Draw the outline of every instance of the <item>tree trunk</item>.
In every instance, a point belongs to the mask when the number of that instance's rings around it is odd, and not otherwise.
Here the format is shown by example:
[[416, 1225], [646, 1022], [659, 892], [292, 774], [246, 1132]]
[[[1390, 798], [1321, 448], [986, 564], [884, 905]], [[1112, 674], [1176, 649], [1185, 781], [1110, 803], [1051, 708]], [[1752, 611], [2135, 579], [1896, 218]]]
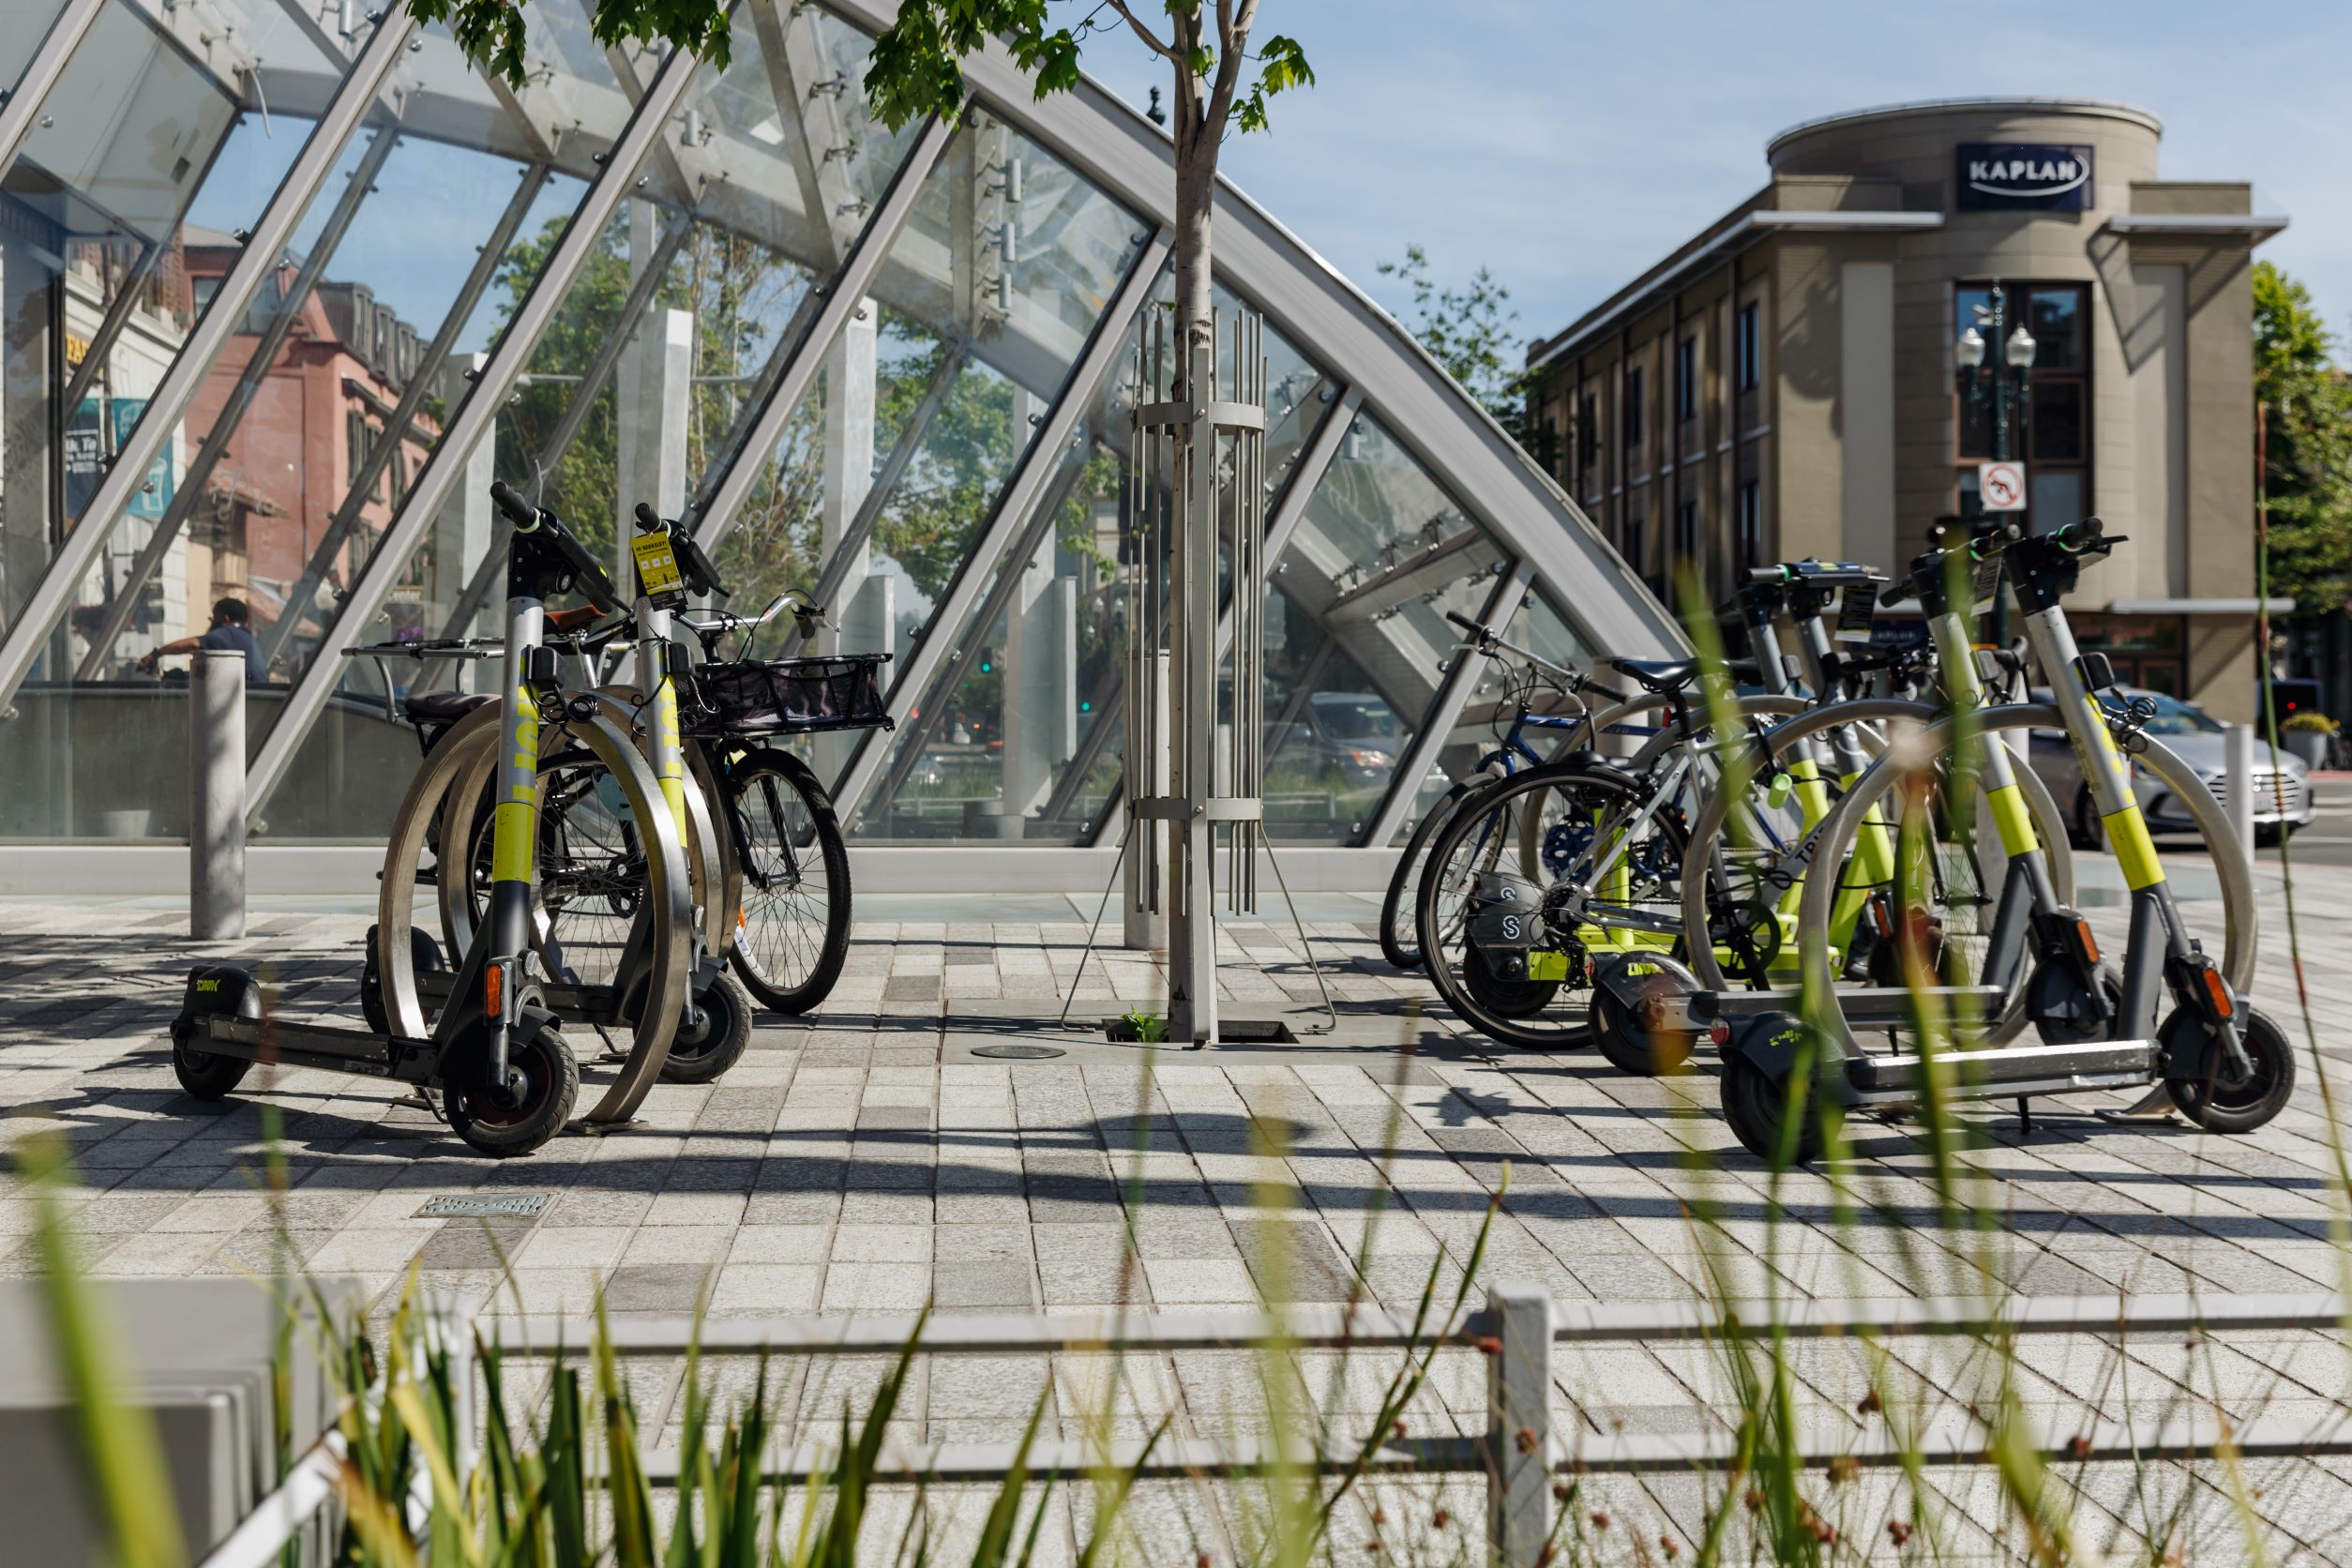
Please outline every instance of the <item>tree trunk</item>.
[[1189, 348], [1196, 342], [1213, 342], [1212, 218], [1219, 141], [1196, 125], [1179, 127], [1176, 150], [1176, 206], [1174, 244], [1176, 315], [1179, 339], [1188, 351], [1177, 360], [1180, 366], [1189, 365]]

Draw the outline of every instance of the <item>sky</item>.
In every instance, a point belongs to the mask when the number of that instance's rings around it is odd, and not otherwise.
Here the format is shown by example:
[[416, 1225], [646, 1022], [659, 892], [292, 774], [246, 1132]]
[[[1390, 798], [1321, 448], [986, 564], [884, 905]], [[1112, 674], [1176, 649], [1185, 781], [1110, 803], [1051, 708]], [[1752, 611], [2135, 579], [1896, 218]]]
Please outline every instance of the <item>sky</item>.
[[[1272, 131], [1229, 142], [1222, 167], [1242, 188], [1375, 298], [1401, 312], [1404, 292], [1375, 269], [1419, 242], [1439, 282], [1457, 286], [1485, 265], [1511, 291], [1525, 338], [1552, 335], [1765, 183], [1764, 143], [1779, 129], [1825, 113], [1927, 98], [2023, 94], [2117, 98], [2152, 111], [2164, 121], [2163, 178], [2253, 180], [2259, 211], [2286, 213], [2292, 226], [2257, 251], [2306, 282], [2338, 339], [2352, 334], [2352, 128], [2343, 110], [2344, 63], [2352, 57], [2352, 8], [2335, 0], [2289, 0], [2248, 11], [2174, 0], [2074, 0], [1960, 8], [1886, 0], [1261, 0], [1259, 29], [1298, 38], [1319, 77], [1314, 89], [1274, 100]], [[1088, 72], [1138, 105], [1168, 68], [1123, 32], [1089, 40]], [[1077, 14], [1093, 0], [1056, 0], [1056, 13]]]

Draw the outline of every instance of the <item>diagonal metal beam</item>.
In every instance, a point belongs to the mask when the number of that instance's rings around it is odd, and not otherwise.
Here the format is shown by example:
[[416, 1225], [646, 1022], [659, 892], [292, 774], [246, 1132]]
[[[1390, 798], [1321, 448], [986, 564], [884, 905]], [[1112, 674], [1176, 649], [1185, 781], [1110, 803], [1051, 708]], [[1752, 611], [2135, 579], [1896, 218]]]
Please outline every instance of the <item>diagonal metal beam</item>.
[[[693, 229], [692, 216], [683, 212], [673, 215], [650, 253], [585, 372], [581, 375], [557, 423], [533, 462], [534, 480], [527, 490], [535, 498], [546, 475], [559, 466], [585, 423], [621, 355], [632, 340], [674, 257]], [[457, 638], [476, 620], [504, 571], [512, 526], [500, 512], [490, 544], [453, 606], [441, 636]], [[429, 686], [437, 679], [444, 661], [432, 660], [418, 671], [418, 686]]]
[[6, 98], [0, 105], [0, 173], [6, 173], [38, 118], [40, 106], [50, 91], [56, 85], [74, 52], [104, 8], [107, 0], [69, 0], [52, 25], [13, 90], [0, 88]]
[[776, 0], [753, 0], [749, 8], [755, 24], [758, 44], [790, 155], [797, 186], [815, 234], [826, 248], [825, 264], [830, 267], [839, 265], [845, 247], [829, 219], [830, 209], [807, 128], [809, 100], [802, 94], [790, 65], [784, 31], [776, 14]]
[[432, 451], [354, 584], [248, 771], [248, 813], [262, 812], [298, 747], [342, 676], [341, 655], [380, 609], [423, 534], [459, 482], [476, 445], [488, 436], [504, 403], [577, 277], [602, 243], [604, 231], [694, 80], [701, 61], [681, 50], [667, 58], [615, 144], [604, 170], [583, 194], [573, 219]]
[[957, 628], [934, 626], [932, 635], [955, 637], [957, 642], [944, 673], [931, 683], [931, 691], [921, 700], [906, 726], [894, 740], [895, 749], [887, 776], [877, 795], [877, 809], [885, 810], [903, 787], [936, 728], [944, 703], [929, 697], [954, 691], [968, 677], [988, 641], [988, 630], [1008, 607], [1023, 575], [1048, 537], [1050, 527], [1084, 472], [1087, 459], [1083, 450], [1063, 462], [1006, 555], [976, 613]]
[[264, 658], [273, 659], [281, 652], [359, 520], [379, 477], [398, 451], [421, 407], [437, 391], [441, 369], [475, 309], [494, 278], [520, 226], [553, 171], [549, 163], [530, 165], [490, 233], [434, 336], [425, 350], [381, 436], [353, 474], [341, 504], [285, 601], [287, 607], [264, 640]]
[[142, 590], [179, 535], [273, 368], [301, 312], [342, 241], [399, 140], [399, 129], [386, 124], [376, 130], [269, 324], [257, 339], [246, 364], [223, 401], [204, 442], [179, 479], [172, 501], [157, 522], [111, 603], [75, 674], [78, 680], [100, 679], [113, 646], [135, 611]]
[[[1171, 234], [1161, 228], [1140, 249], [1118, 292], [1108, 306], [1035, 438], [1027, 446], [999, 497], [981, 538], [934, 612], [928, 629], [915, 646], [889, 698], [890, 716], [903, 724], [948, 656], [954, 629], [964, 625], [988, 581], [990, 569], [1002, 559], [1046, 491], [1072, 439], [1126, 350], [1129, 328], [1147, 304], [1171, 248]], [[890, 752], [887, 731], [868, 731], [835, 795], [840, 819], [851, 822]]]
[[158, 384], [145, 412], [86, 505], [80, 524], [68, 535], [0, 646], [0, 714], [5, 712], [45, 641], [48, 630], [66, 609], [145, 475], [284, 251], [310, 201], [331, 173], [347, 140], [373, 110], [379, 91], [401, 58], [415, 24], [404, 11], [380, 23], [327, 105], [272, 199], [256, 222], [247, 244]]
[[[1399, 831], [1418, 794], [1418, 783], [1432, 767], [1476, 686], [1482, 659], [1473, 649], [1460, 649], [1420, 730], [1400, 759], [1389, 791], [1364, 841], [1368, 847], [1386, 847]], [[1500, 580], [1478, 617], [1482, 625], [1505, 626], [1526, 597], [1534, 578], [1533, 568], [1523, 561]]]
[[[824, 564], [811, 597], [821, 607], [830, 607], [844, 585], [852, 561], [869, 541], [882, 511], [960, 374], [968, 352], [962, 344], [948, 346], [915, 408], [911, 414], [882, 467], [875, 473], [857, 510]], [[802, 641], [796, 626], [785, 640], [784, 656], [792, 656]]]
[[706, 551], [715, 550], [755, 484], [786, 425], [821, 369], [823, 358], [870, 288], [901, 228], [912, 215], [927, 176], [954, 134], [948, 123], [936, 118], [927, 122], [899, 169], [877, 213], [855, 242], [837, 275], [832, 279], [814, 321], [768, 394], [743, 442], [701, 498], [686, 509], [696, 542]]

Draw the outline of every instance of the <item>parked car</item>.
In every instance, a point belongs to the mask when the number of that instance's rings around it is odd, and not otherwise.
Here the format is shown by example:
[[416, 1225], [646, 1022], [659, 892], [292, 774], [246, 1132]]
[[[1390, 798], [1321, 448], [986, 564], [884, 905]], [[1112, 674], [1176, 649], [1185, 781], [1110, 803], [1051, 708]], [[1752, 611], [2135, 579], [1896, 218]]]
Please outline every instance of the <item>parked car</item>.
[[[2129, 701], [2143, 700], [2155, 704], [2155, 714], [2143, 728], [2194, 769], [2221, 801], [2227, 799], [2226, 727], [2198, 707], [2177, 697], [2140, 688], [2118, 688], [2100, 694], [2103, 705], [2118, 714]], [[2267, 747], [2257, 744], [2254, 760], [2254, 822], [2258, 839], [2269, 843], [2309, 824], [2314, 815], [2314, 796], [2307, 767], [2299, 758], [2281, 752], [2275, 772]], [[2069, 739], [2061, 730], [2035, 731], [2032, 735], [2031, 764], [2069, 820], [2078, 846], [2099, 847], [2104, 836]], [[2167, 789], [2144, 770], [2133, 768], [2134, 792], [2152, 834], [2195, 832], [2194, 821]], [[2047, 688], [2036, 688], [2031, 696], [2038, 703], [2051, 701]]]
[[1265, 744], [1265, 765], [1270, 777], [1286, 776], [1301, 779], [1333, 777], [1350, 790], [1385, 784], [1395, 769], [1395, 754], [1376, 746], [1341, 743], [1323, 735], [1312, 724], [1295, 721], [1284, 726], [1268, 728]]

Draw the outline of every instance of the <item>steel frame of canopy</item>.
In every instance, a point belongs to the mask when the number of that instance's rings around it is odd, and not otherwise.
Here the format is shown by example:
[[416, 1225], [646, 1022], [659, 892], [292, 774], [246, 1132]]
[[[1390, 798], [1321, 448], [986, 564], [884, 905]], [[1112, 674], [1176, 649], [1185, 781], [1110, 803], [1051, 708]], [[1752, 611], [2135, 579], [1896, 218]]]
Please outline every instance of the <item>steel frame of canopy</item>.
[[[1220, 275], [1321, 362], [1336, 395], [1288, 478], [1268, 525], [1268, 559], [1279, 557], [1357, 410], [1372, 411], [1500, 549], [1506, 560], [1487, 607], [1505, 613], [1538, 584], [1589, 583], [1596, 570], [1624, 585], [1619, 596], [1576, 595], [1576, 628], [1591, 645], [1632, 652], [1668, 651], [1678, 640], [1669, 619], [1623, 571], [1590, 522], [1395, 324], [1262, 212], [1229, 188], [1220, 190]], [[893, 692], [894, 710], [914, 702], [945, 662], [986, 586], [1052, 487], [1051, 457], [1099, 389], [1109, 350], [1140, 309], [1167, 246], [1168, 148], [1163, 134], [1092, 84], [1037, 102], [1016, 67], [992, 49], [967, 74], [987, 111], [1035, 140], [1108, 196], [1163, 227], [1145, 248], [1041, 420], [1038, 438], [1000, 491], [986, 529]], [[656, 71], [617, 141], [600, 155], [572, 228], [519, 309], [389, 526], [250, 768], [248, 801], [258, 811], [317, 721], [342, 675], [340, 650], [381, 606], [620, 202], [679, 151], [667, 136], [698, 63], [672, 57]], [[953, 129], [935, 122], [923, 128], [872, 213], [849, 213], [831, 150], [797, 144], [786, 178], [833, 237], [833, 266], [783, 341], [728, 449], [688, 505], [688, 518], [706, 547], [724, 535], [847, 322], [882, 273]], [[257, 282], [371, 110], [404, 43], [405, 30], [378, 28], [321, 106], [311, 137], [224, 286]], [[0, 701], [19, 685], [89, 565], [103, 529], [70, 535], [0, 648]], [[1410, 779], [1427, 768], [1475, 684], [1464, 659], [1442, 676], [1368, 837], [1377, 846], [1394, 835], [1410, 807]], [[579, 160], [585, 142], [557, 114], [561, 95], [539, 83], [512, 94], [492, 83], [492, 98], [548, 169]], [[746, 0], [776, 93], [791, 92], [806, 113], [811, 43], [787, 38], [805, 19], [783, 0]], [[209, 369], [236, 313], [213, 310], [199, 324], [161, 387], [180, 407]], [[838, 807], [852, 818], [890, 759], [879, 737], [859, 750], [842, 781]], [[151, 454], [130, 453], [107, 475], [92, 505], [118, 511]], [[890, 21], [886, 0], [823, 0], [827, 11], [869, 34]], [[36, 58], [35, 70], [54, 52], [79, 15], [83, 31], [104, 0], [69, 0]], [[38, 111], [37, 94], [22, 90], [0, 107], [0, 129], [20, 137]], [[1116, 831], [1115, 807], [1093, 838]]]

